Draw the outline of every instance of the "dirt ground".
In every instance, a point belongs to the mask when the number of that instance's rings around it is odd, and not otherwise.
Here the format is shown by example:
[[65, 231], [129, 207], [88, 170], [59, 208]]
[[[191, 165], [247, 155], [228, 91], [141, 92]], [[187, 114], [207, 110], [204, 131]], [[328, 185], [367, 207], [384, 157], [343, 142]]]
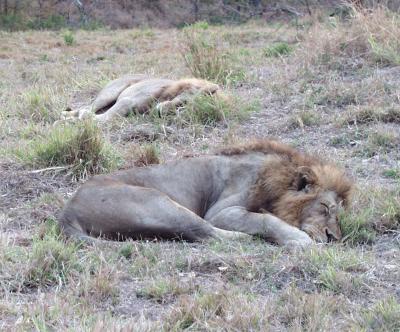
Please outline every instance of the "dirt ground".
[[[155, 146], [161, 162], [208, 153], [225, 144], [241, 142], [256, 138], [275, 137], [302, 150], [333, 161], [344, 167], [357, 184], [353, 205], [343, 218], [359, 225], [344, 243], [317, 245], [301, 250], [284, 249], [258, 240], [207, 244], [151, 241], [103, 244], [96, 246], [78, 246], [59, 237], [54, 222], [62, 204], [85, 179], [74, 180], [65, 168], [49, 169], [32, 166], [15, 151], [29, 148], [32, 141], [45, 138], [66, 105], [88, 104], [107, 81], [127, 73], [144, 73], [163, 77], [178, 78], [192, 75], [182, 59], [182, 30], [105, 30], [73, 32], [73, 43], [66, 42], [65, 32], [0, 32], [0, 330], [128, 331], [188, 330], [193, 331], [395, 331], [400, 329], [400, 151], [400, 62], [378, 61], [362, 48], [362, 39], [354, 46], [351, 38], [354, 26], [310, 20], [300, 24], [268, 24], [258, 22], [232, 27], [223, 26], [206, 28], [220, 41], [222, 50], [235, 55], [231, 61], [245, 73], [243, 78], [225, 85], [226, 92], [239, 98], [244, 103], [258, 105], [246, 118], [210, 126], [162, 126], [154, 124], [158, 137], [152, 142], [129, 133], [149, 120], [144, 116], [132, 116], [103, 130], [103, 135], [123, 158], [119, 168], [130, 167], [135, 161], [136, 151], [146, 145]], [[290, 53], [269, 57], [267, 49], [279, 42], [290, 46]]]

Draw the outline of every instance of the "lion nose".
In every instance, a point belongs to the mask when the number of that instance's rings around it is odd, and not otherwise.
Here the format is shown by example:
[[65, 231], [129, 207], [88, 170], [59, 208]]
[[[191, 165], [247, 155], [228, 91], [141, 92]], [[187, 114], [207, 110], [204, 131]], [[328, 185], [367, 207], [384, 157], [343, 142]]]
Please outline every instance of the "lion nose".
[[325, 230], [325, 231], [327, 238], [327, 240], [328, 244], [329, 242], [333, 242], [335, 240], [333, 235], [327, 230]]
[[331, 242], [340, 240], [341, 239], [341, 235], [340, 233], [336, 234], [327, 228], [325, 229], [325, 233], [327, 237], [327, 242]]

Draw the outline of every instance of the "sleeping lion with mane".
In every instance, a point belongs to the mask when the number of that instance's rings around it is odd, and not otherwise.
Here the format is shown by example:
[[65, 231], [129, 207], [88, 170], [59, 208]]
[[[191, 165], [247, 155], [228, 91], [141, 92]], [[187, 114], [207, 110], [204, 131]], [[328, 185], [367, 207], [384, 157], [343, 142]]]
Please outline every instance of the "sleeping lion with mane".
[[327, 242], [342, 239], [338, 218], [339, 206], [348, 207], [352, 184], [341, 169], [334, 165], [298, 151], [277, 141], [271, 140], [261, 140], [224, 149], [213, 155], [184, 159], [164, 164], [128, 169], [105, 175], [95, 176], [80, 187], [63, 209], [60, 219], [61, 228], [66, 235], [85, 241], [94, 241], [98, 238], [121, 241], [128, 239], [160, 238], [169, 239], [182, 239], [190, 241], [201, 241], [216, 238], [234, 238], [257, 236], [279, 245], [307, 245], [314, 242]]

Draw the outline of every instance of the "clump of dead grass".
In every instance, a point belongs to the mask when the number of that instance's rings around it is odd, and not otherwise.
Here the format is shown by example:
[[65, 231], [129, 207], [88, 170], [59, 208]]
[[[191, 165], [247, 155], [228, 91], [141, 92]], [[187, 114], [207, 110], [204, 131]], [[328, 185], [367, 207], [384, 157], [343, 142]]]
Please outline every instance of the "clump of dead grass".
[[400, 123], [400, 108], [394, 107], [390, 107], [386, 108], [366, 106], [358, 108], [349, 110], [348, 115], [344, 118], [344, 123], [351, 125], [357, 125], [373, 123], [379, 122], [386, 123]]
[[156, 144], [147, 144], [140, 146], [135, 150], [134, 157], [135, 161], [134, 162], [134, 166], [141, 167], [160, 163], [160, 153], [159, 149]]
[[91, 174], [103, 173], [111, 170], [117, 167], [120, 162], [119, 156], [104, 139], [102, 131], [94, 122], [89, 120], [76, 124], [67, 124], [64, 126], [57, 126], [51, 129], [48, 133], [37, 138], [29, 145], [16, 151], [17, 156], [25, 163], [33, 167], [64, 167], [69, 170], [72, 176], [76, 178], [84, 178]]
[[[250, 295], [232, 291], [221, 290], [216, 292], [200, 292], [191, 297], [187, 296], [180, 296], [178, 303], [173, 309], [164, 325], [165, 331], [178, 331], [187, 329], [194, 330], [198, 330], [205, 326], [212, 330], [220, 330], [218, 329], [246, 331], [259, 330], [268, 330], [269, 324], [268, 317], [270, 316], [269, 307], [266, 303], [259, 302]], [[257, 310], [253, 310], [256, 306]]]
[[140, 297], [151, 299], [159, 303], [165, 303], [170, 302], [174, 298], [180, 295], [185, 294], [191, 293], [194, 289], [194, 283], [189, 281], [190, 282], [184, 282], [174, 277], [167, 276], [165, 277], [159, 277], [152, 280], [141, 288], [137, 295]]
[[312, 111], [302, 111], [295, 114], [290, 118], [288, 123], [288, 127], [292, 129], [308, 127], [320, 124], [321, 120], [321, 118], [316, 112]]
[[295, 287], [290, 287], [279, 297], [275, 304], [275, 310], [271, 320], [280, 322], [284, 330], [299, 331], [327, 331], [335, 325], [334, 316], [340, 309], [340, 300], [327, 292], [308, 294]]
[[115, 301], [117, 300], [119, 294], [117, 273], [115, 270], [115, 261], [114, 264], [108, 264], [108, 265], [103, 262], [96, 262], [93, 268], [88, 271], [86, 271], [86, 275], [79, 277], [81, 283], [79, 291], [80, 295], [94, 302], [104, 301], [108, 299]]
[[368, 135], [365, 144], [359, 147], [355, 152], [356, 155], [367, 157], [369, 158], [379, 154], [385, 154], [390, 152], [395, 149], [400, 143], [400, 138], [396, 132], [389, 130], [385, 130], [380, 128], [377, 130], [371, 131]]
[[377, 63], [383, 65], [400, 65], [400, 18], [399, 14], [390, 11], [384, 7], [377, 7], [367, 11], [361, 11], [354, 9], [350, 20], [346, 21], [331, 21], [330, 24], [323, 23], [315, 24], [311, 29], [303, 44], [301, 52], [306, 63], [323, 65], [335, 69], [346, 67], [357, 67], [364, 60], [373, 63]]

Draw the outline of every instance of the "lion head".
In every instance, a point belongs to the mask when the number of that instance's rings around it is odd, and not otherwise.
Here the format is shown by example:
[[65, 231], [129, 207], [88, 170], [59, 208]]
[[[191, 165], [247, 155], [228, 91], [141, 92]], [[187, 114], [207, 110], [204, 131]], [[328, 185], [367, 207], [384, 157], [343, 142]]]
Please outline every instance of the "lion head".
[[340, 207], [348, 208], [352, 189], [352, 183], [343, 170], [332, 164], [299, 152], [288, 146], [273, 140], [255, 141], [254, 143], [223, 150], [221, 153], [225, 155], [240, 154], [254, 152], [261, 152], [268, 155], [267, 161], [250, 191], [247, 204], [247, 210], [254, 212], [265, 212], [272, 213], [286, 222], [303, 230], [318, 242], [327, 242], [331, 240], [340, 240], [342, 236], [338, 219], [338, 212]]
[[315, 162], [311, 165], [297, 167], [294, 177], [294, 181], [291, 185], [281, 197], [271, 204], [272, 213], [289, 223], [303, 230], [318, 242], [328, 242], [332, 240], [340, 240], [342, 237], [338, 219], [339, 207], [348, 207], [352, 188], [352, 184], [343, 171], [331, 164], [325, 164], [321, 161]]

